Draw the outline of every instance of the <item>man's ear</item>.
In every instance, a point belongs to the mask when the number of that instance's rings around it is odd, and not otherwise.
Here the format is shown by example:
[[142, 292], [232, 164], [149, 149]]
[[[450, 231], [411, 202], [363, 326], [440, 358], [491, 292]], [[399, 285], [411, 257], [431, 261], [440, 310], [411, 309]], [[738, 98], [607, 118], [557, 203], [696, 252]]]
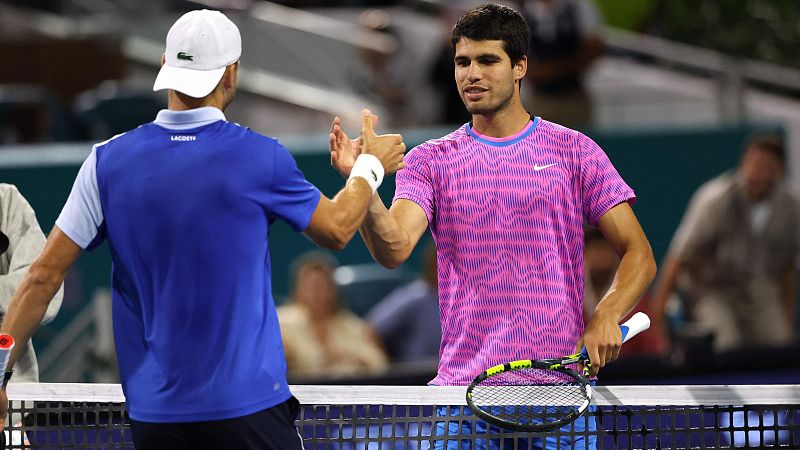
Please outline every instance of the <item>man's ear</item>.
[[163, 66], [165, 64], [166, 60], [166, 55], [164, 54], [162, 54], [161, 61], [161, 65]]
[[238, 62], [228, 66], [224, 75], [223, 74], [224, 84], [226, 88], [232, 88], [236, 86], [238, 79], [238, 67], [239, 65]]
[[527, 56], [524, 56], [514, 64], [514, 79], [517, 80], [524, 78], [527, 71]]

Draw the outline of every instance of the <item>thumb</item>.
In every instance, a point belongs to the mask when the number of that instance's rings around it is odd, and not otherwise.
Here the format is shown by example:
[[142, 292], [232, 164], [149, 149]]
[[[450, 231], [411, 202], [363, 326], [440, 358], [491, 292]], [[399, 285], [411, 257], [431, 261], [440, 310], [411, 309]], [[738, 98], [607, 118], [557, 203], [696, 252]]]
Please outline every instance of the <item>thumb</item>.
[[373, 115], [369, 109], [363, 109], [362, 112], [362, 128], [361, 133], [362, 137], [366, 138], [370, 138], [376, 135], [374, 131], [374, 125], [377, 120], [377, 116]]

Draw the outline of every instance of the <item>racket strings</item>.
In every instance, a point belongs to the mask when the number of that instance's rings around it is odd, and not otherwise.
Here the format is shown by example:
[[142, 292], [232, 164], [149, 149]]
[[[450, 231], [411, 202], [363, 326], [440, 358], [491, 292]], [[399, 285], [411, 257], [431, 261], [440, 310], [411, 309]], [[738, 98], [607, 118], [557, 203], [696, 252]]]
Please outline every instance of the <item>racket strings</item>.
[[473, 404], [487, 413], [506, 421], [524, 425], [544, 424], [556, 422], [581, 412], [589, 402], [586, 387], [570, 375], [554, 370], [532, 368], [507, 372], [488, 378], [473, 388], [471, 396]]

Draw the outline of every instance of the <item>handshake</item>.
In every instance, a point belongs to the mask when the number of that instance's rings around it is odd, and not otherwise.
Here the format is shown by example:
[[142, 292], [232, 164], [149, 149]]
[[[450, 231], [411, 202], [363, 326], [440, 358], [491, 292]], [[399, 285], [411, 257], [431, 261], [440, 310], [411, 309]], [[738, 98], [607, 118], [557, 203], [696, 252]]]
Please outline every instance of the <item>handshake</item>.
[[[392, 174], [405, 167], [404, 158], [406, 147], [400, 134], [393, 134], [377, 135], [373, 129], [378, 118], [366, 109], [362, 111], [362, 127], [360, 137], [351, 140], [341, 128], [341, 122], [339, 117], [335, 117], [330, 130], [329, 143], [331, 165], [344, 177], [360, 176], [366, 179], [375, 191], [380, 184], [384, 175]], [[376, 161], [382, 168], [382, 173], [378, 173]], [[370, 156], [360, 158], [363, 154]], [[366, 174], [359, 173], [367, 170]]]

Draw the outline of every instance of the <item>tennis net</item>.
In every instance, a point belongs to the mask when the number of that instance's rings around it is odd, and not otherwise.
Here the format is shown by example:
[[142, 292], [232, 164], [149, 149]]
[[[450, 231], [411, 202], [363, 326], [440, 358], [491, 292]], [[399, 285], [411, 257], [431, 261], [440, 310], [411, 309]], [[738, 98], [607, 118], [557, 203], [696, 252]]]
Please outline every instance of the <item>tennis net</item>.
[[[519, 449], [538, 448], [543, 439], [551, 444], [547, 448], [585, 448], [588, 441], [600, 449], [762, 448], [800, 448], [800, 385], [694, 386], [621, 386], [595, 387], [594, 406], [587, 415], [566, 428], [546, 433], [512, 432], [489, 428], [466, 409], [464, 387], [356, 386], [298, 386], [291, 389], [303, 405], [296, 421], [306, 449], [383, 450], [446, 448], [480, 448]], [[133, 449], [123, 395], [119, 384], [20, 384], [8, 386], [11, 414], [6, 430], [7, 448], [66, 449]], [[593, 421], [597, 427], [588, 426]]]

